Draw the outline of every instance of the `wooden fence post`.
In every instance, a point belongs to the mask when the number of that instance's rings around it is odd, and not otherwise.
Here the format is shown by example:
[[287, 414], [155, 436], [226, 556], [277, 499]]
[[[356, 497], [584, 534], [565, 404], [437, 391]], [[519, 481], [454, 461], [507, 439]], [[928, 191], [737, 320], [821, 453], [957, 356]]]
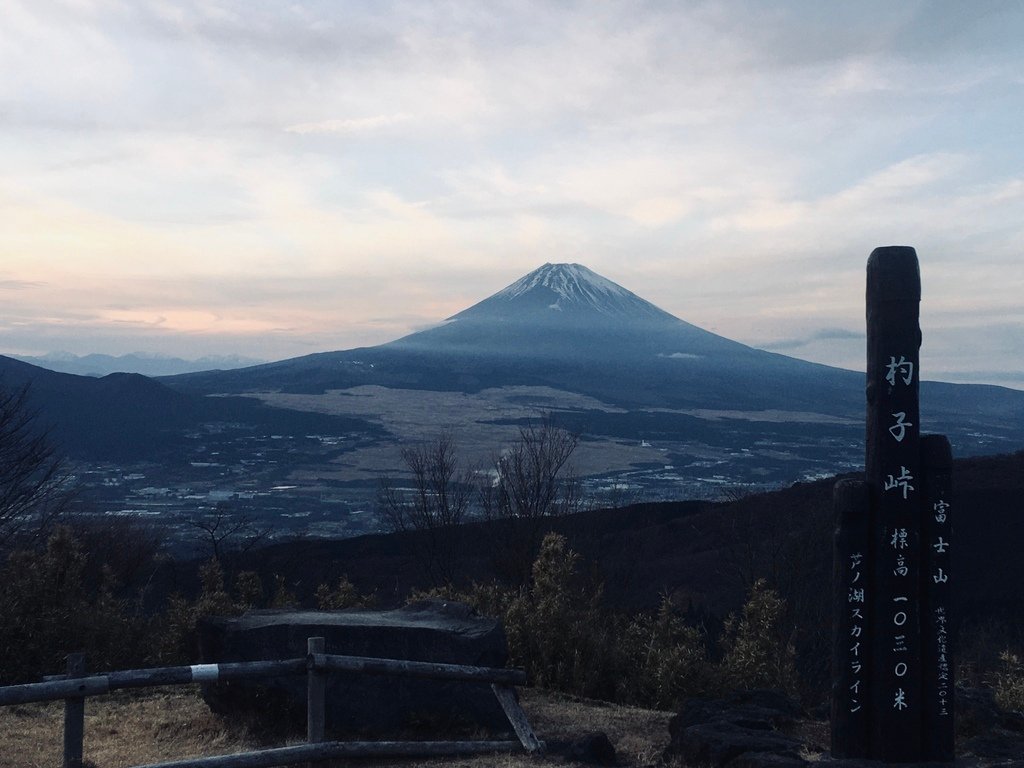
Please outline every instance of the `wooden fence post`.
[[[63, 768], [81, 768], [83, 760], [84, 734], [84, 715], [85, 697], [79, 696], [65, 699], [64, 725]], [[68, 654], [67, 659], [67, 677], [70, 679], [83, 677], [86, 671], [85, 654], [79, 652]]]
[[312, 637], [307, 640], [308, 663], [307, 684], [307, 740], [310, 744], [323, 742], [325, 737], [325, 710], [326, 674], [324, 670], [316, 668], [314, 660], [316, 654], [325, 654], [325, 637]]

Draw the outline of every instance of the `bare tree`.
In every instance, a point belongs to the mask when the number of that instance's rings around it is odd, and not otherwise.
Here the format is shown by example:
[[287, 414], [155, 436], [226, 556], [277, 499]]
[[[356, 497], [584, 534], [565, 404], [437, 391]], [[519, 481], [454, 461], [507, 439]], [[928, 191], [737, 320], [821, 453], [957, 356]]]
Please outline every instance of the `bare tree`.
[[391, 477], [381, 477], [378, 501], [378, 515], [392, 532], [414, 532], [413, 540], [417, 558], [427, 577], [435, 584], [452, 584], [454, 577], [455, 544], [452, 529], [463, 522], [471, 504], [473, 472], [459, 466], [457, 446], [451, 434], [445, 433], [430, 442], [404, 448], [401, 453], [403, 461], [411, 476], [411, 487], [399, 488]]
[[555, 425], [548, 416], [538, 424], [521, 427], [518, 439], [505, 451], [494, 458], [492, 476], [481, 487], [480, 498], [484, 516], [492, 521], [496, 529], [493, 541], [498, 570], [515, 584], [522, 585], [529, 581], [532, 565], [551, 517], [565, 515], [579, 510], [582, 501], [581, 486], [569, 463], [579, 441], [579, 436]]
[[0, 551], [8, 549], [16, 540], [32, 539], [45, 534], [49, 527], [66, 509], [71, 497], [71, 476], [62, 457], [56, 451], [47, 431], [40, 426], [37, 411], [29, 404], [29, 386], [9, 391], [0, 386]]
[[234, 510], [227, 503], [219, 503], [212, 515], [193, 518], [187, 521], [188, 525], [196, 530], [203, 545], [209, 549], [209, 554], [224, 570], [228, 570], [229, 559], [243, 555], [251, 550], [268, 537], [272, 530], [270, 526], [260, 526], [252, 515]]

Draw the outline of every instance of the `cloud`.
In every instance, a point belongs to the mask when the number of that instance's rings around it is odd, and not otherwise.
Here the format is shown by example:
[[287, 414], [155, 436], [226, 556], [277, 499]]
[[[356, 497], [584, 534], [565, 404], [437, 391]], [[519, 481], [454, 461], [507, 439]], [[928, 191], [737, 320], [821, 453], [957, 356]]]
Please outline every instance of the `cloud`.
[[863, 343], [865, 339], [865, 333], [853, 331], [841, 328], [826, 328], [802, 337], [782, 339], [764, 342], [757, 346], [770, 351], [793, 351], [823, 341], [850, 341], [854, 340]]
[[382, 128], [386, 128], [409, 121], [411, 117], [407, 114], [400, 113], [388, 115], [380, 115], [364, 118], [332, 119], [315, 122], [303, 123], [287, 126], [284, 131], [303, 135], [318, 134], [329, 134], [349, 136], [375, 132]]
[[[953, 3], [766, 4], [752, 0], [646, 4], [525, 1], [484, 6], [475, 2], [271, 3], [189, 0], [143, 4], [10, 0], [0, 40], [0, 132], [5, 148], [0, 214], [3, 308], [27, 321], [125, 305], [118, 328], [151, 329], [170, 340], [173, 326], [228, 344], [261, 343], [258, 328], [291, 328], [279, 354], [389, 340], [432, 318], [448, 317], [546, 261], [584, 262], [682, 318], [739, 340], [825, 360], [858, 344], [826, 332], [862, 323], [863, 261], [876, 245], [905, 242], [919, 248], [926, 295], [921, 317], [941, 317], [943, 328], [968, 327], [984, 312], [1018, 323], [1024, 189], [1016, 113], [1024, 61], [1024, 5], [1002, 4], [978, 12]], [[99, 322], [80, 326], [83, 339], [106, 338]], [[216, 306], [217, 321], [196, 313]]]
[[994, 369], [969, 371], [957, 370], [942, 370], [929, 373], [925, 378], [929, 380], [958, 383], [991, 384], [1024, 390], [1024, 373], [1019, 372]]
[[15, 291], [28, 290], [42, 287], [44, 283], [36, 281], [18, 280], [0, 280], [0, 290], [8, 290]]

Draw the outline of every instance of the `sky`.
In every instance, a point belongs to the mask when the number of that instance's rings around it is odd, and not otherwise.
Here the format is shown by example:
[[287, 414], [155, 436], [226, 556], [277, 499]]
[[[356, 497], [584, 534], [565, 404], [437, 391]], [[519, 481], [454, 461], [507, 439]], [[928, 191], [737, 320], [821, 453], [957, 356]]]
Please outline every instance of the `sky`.
[[1024, 3], [1014, 2], [514, 2], [252, 2], [109, 0], [3, 0], [0, 33], [0, 354], [148, 352], [186, 357], [235, 354], [269, 360], [382, 343], [435, 323], [494, 293], [545, 262], [579, 262], [687, 321], [744, 343], [814, 361], [864, 370], [864, 266], [873, 247], [914, 245], [922, 270], [923, 378], [1024, 386]]

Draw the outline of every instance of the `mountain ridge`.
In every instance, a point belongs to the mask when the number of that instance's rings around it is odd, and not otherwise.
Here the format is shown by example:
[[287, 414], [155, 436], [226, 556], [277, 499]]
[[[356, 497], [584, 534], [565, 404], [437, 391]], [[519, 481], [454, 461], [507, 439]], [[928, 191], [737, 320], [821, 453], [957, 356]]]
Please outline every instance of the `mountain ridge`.
[[95, 377], [101, 377], [113, 373], [136, 373], [152, 377], [204, 371], [216, 369], [225, 370], [261, 364], [265, 361], [238, 355], [206, 356], [189, 360], [176, 357], [138, 351], [122, 355], [110, 355], [99, 353], [80, 355], [68, 352], [53, 352], [38, 356], [10, 355], [11, 358], [56, 372]]
[[154, 378], [135, 373], [114, 373], [101, 377], [84, 376], [53, 371], [0, 354], [0, 385], [10, 389], [28, 388], [29, 404], [37, 414], [38, 428], [48, 433], [58, 450], [75, 458], [93, 461], [150, 459], [171, 456], [182, 446], [185, 434], [215, 423], [252, 424], [275, 429], [296, 428], [311, 431], [331, 425], [363, 429], [371, 428], [360, 420], [321, 416], [270, 408], [255, 400], [237, 397], [208, 398], [189, 391], [172, 388]]

